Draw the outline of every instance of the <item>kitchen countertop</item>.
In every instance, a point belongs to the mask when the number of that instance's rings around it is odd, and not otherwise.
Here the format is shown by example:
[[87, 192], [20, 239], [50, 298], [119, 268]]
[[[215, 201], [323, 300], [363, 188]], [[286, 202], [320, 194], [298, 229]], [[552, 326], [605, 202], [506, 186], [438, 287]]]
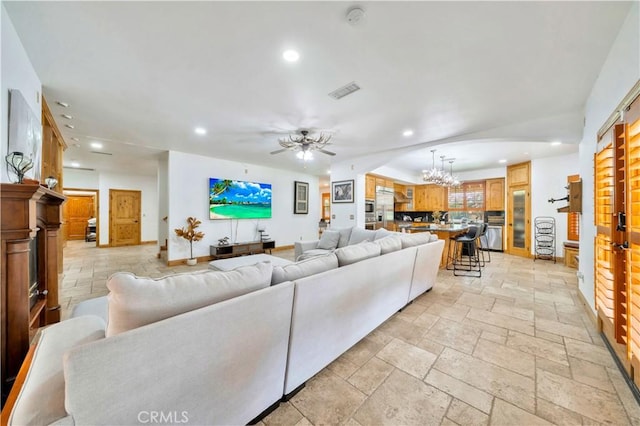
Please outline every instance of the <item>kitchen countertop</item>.
[[401, 229], [405, 229], [408, 231], [430, 231], [453, 232], [458, 232], [463, 231], [468, 229], [473, 224], [443, 224], [445, 225], [439, 224], [417, 223], [407, 224], [397, 225]]

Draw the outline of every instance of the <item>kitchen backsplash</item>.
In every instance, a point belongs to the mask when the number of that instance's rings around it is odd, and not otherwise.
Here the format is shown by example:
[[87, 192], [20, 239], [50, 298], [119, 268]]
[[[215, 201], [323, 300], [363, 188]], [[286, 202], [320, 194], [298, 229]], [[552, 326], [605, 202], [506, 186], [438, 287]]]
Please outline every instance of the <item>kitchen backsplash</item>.
[[[474, 211], [470, 212], [460, 211], [452, 211], [450, 212], [441, 212], [446, 214], [445, 218], [447, 222], [454, 221], [461, 221], [463, 218], [470, 222], [485, 222], [489, 217], [500, 216], [504, 219], [504, 211], [492, 211], [480, 212]], [[432, 211], [424, 211], [420, 212], [394, 212], [394, 220], [399, 221], [409, 221], [432, 222], [433, 220]]]

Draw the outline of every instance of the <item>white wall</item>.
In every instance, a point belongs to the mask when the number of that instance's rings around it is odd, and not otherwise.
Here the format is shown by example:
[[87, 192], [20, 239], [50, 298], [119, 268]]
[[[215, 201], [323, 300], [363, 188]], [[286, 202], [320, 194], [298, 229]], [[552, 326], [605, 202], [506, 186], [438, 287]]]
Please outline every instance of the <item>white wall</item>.
[[453, 172], [455, 176], [456, 174], [461, 182], [468, 181], [488, 179], [506, 177], [506, 167], [500, 167], [498, 168], [494, 168], [478, 170], [475, 170], [457, 173]]
[[548, 203], [549, 198], [561, 198], [566, 196], [567, 175], [579, 174], [578, 153], [568, 155], [531, 160], [531, 207], [532, 211], [531, 248], [531, 253], [535, 254], [535, 227], [534, 222], [536, 217], [543, 216], [554, 217], [556, 225], [556, 256], [563, 257], [563, 244], [567, 239], [567, 231], [568, 213], [557, 213], [558, 208], [568, 205], [568, 202]]
[[602, 68], [585, 106], [585, 122], [583, 138], [580, 144], [579, 154], [580, 172], [583, 182], [583, 212], [581, 216], [580, 239], [580, 260], [579, 269], [584, 278], [579, 281], [579, 289], [593, 310], [595, 305], [594, 296], [594, 276], [593, 272], [595, 227], [594, 228], [593, 171], [593, 157], [596, 147], [598, 129], [602, 126], [624, 97], [640, 77], [640, 19], [638, 2], [634, 2], [628, 16], [617, 37]]
[[168, 159], [169, 155], [167, 151], [161, 155], [158, 164], [158, 178], [157, 182], [158, 186], [158, 221], [157, 223], [158, 247], [163, 246], [166, 240], [168, 240], [169, 236], [168, 220], [164, 220], [162, 219], [169, 216], [169, 199], [168, 192], [169, 186], [168, 177], [169, 179], [168, 170]]
[[100, 173], [99, 178], [100, 204], [100, 225], [99, 245], [109, 245], [109, 189], [140, 190], [142, 198], [141, 203], [141, 241], [156, 241], [158, 238], [158, 185], [156, 176], [143, 176], [120, 173]]
[[8, 141], [9, 95], [9, 90], [16, 89], [21, 91], [29, 106], [33, 110], [38, 122], [41, 122], [41, 107], [40, 98], [42, 85], [32, 65], [9, 17], [3, 4], [0, 9], [1, 29], [1, 51], [0, 86], [1, 90], [0, 119], [0, 159], [2, 159], [0, 179], [1, 182], [9, 182], [4, 159], [7, 153]]
[[64, 176], [64, 188], [91, 189], [99, 189], [99, 173], [96, 171], [82, 170], [78, 170], [67, 168], [63, 170]]
[[[266, 231], [275, 241], [277, 246], [292, 245], [295, 241], [317, 239], [320, 204], [319, 192], [313, 188], [318, 188], [318, 178], [303, 172], [295, 172], [178, 152], [170, 151], [168, 159], [169, 238], [168, 245], [168, 261], [189, 258], [189, 243], [176, 235], [172, 230], [186, 226], [186, 217], [193, 216], [203, 221], [200, 229], [205, 235], [203, 240], [194, 244], [194, 256], [209, 256], [209, 245], [216, 244], [218, 239], [228, 236], [237, 242], [257, 240], [259, 236], [256, 228], [258, 223], [266, 225]], [[257, 220], [209, 220], [208, 190], [209, 178], [217, 178], [268, 183], [272, 185], [272, 218]], [[293, 214], [294, 181], [309, 182], [309, 214]]]

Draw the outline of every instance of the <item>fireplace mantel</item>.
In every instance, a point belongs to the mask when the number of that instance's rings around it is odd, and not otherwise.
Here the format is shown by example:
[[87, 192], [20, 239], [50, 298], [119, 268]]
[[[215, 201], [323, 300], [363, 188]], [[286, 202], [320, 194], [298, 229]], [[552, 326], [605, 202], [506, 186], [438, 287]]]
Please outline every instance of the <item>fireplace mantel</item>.
[[[27, 353], [32, 335], [39, 327], [60, 321], [60, 306], [58, 300], [58, 260], [62, 255], [58, 250], [59, 231], [61, 224], [61, 205], [66, 199], [63, 195], [36, 184], [12, 184], [2, 183], [0, 187], [1, 280], [0, 327], [2, 364], [1, 368], [2, 386], [2, 395], [7, 395], [23, 360]], [[30, 242], [37, 237], [38, 291], [36, 303], [30, 309], [29, 298], [29, 283]]]

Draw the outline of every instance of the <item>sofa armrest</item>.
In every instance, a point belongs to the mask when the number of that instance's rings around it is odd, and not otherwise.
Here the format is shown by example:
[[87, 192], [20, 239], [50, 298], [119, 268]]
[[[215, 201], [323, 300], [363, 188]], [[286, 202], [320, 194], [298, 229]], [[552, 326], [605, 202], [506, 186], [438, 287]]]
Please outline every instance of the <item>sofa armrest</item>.
[[298, 241], [294, 242], [294, 259], [296, 259], [306, 251], [314, 249], [316, 249], [318, 244], [319, 240], [310, 240], [306, 241]]
[[85, 300], [80, 302], [73, 307], [72, 312], [70, 318], [76, 318], [81, 316], [90, 315], [94, 315], [102, 318], [106, 325], [108, 318], [108, 300], [107, 296], [103, 296], [97, 298]]
[[65, 407], [65, 383], [63, 375], [63, 356], [65, 352], [72, 348], [91, 342], [104, 339], [105, 333], [105, 324], [103, 320], [95, 316], [85, 316], [77, 318], [70, 319], [48, 327], [43, 330], [34, 352], [32, 362], [9, 419], [8, 425], [18, 425], [37, 424], [46, 425], [68, 416]]

